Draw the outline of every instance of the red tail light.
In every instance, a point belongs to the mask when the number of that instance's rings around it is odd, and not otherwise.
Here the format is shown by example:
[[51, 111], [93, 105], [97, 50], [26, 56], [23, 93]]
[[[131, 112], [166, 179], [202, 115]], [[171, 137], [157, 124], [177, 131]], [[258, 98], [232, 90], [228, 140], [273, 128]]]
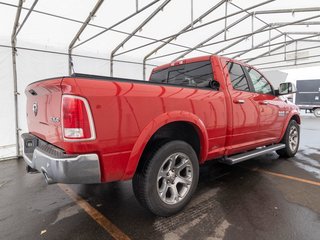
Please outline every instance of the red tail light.
[[64, 95], [62, 99], [62, 114], [63, 124], [62, 126], [64, 138], [66, 141], [93, 140], [95, 139], [95, 134], [92, 116], [91, 114], [90, 107], [86, 99], [81, 97], [75, 96]]

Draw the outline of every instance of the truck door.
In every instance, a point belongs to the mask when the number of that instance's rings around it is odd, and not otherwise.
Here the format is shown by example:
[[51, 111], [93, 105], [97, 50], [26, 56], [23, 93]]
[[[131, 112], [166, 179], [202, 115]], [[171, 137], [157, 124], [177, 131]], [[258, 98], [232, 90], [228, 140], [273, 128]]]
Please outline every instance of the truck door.
[[231, 155], [235, 153], [245, 151], [254, 148], [257, 140], [259, 140], [258, 136], [259, 132], [259, 108], [254, 98], [256, 97], [256, 93], [252, 92], [246, 75], [244, 69], [241, 65], [231, 61], [228, 61], [227, 66], [229, 79], [227, 79], [227, 87], [231, 97], [232, 113], [231, 119], [232, 121], [232, 131], [231, 135], [227, 139], [227, 143], [226, 147], [227, 151], [226, 154]]
[[285, 120], [287, 112], [286, 105], [281, 99], [274, 95], [274, 91], [271, 85], [264, 77], [264, 76], [254, 69], [249, 67], [244, 67], [249, 76], [249, 84], [252, 84], [254, 92], [257, 93], [253, 99], [258, 106], [259, 110], [259, 132], [257, 137], [263, 142], [267, 144], [275, 143], [279, 137], [281, 133]]

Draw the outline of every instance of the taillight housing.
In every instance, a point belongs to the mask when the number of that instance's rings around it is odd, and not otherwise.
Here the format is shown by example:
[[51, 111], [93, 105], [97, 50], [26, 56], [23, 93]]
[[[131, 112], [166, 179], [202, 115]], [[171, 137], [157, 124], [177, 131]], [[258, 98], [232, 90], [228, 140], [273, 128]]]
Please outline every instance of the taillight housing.
[[63, 136], [65, 141], [82, 141], [93, 140], [96, 138], [93, 120], [89, 104], [87, 100], [83, 97], [67, 95], [63, 95], [62, 100], [62, 111], [61, 115], [62, 119], [62, 128]]

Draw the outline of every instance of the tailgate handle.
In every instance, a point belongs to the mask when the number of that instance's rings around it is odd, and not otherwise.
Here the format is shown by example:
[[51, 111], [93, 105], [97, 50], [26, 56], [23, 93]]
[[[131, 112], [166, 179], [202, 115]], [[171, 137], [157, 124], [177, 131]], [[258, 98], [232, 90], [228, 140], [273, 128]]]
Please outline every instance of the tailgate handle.
[[260, 101], [260, 104], [263, 105], [268, 105], [270, 103], [267, 101]]
[[30, 88], [29, 92], [31, 95], [36, 96], [37, 94], [35, 90], [31, 89]]
[[241, 99], [235, 99], [233, 102], [237, 104], [244, 104], [245, 102], [245, 100]]

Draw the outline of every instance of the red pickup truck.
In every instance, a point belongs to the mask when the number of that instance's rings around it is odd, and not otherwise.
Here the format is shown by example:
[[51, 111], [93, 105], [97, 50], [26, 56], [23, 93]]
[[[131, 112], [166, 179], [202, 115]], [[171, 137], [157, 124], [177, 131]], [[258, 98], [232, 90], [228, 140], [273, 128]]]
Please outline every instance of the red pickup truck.
[[48, 183], [60, 182], [89, 184], [133, 179], [134, 193], [141, 204], [157, 215], [168, 216], [180, 211], [189, 201], [197, 186], [199, 175], [199, 165], [209, 160], [215, 159], [227, 164], [234, 164], [275, 150], [281, 157], [293, 157], [298, 150], [300, 117], [296, 106], [281, 100], [280, 95], [291, 94], [295, 87], [290, 83], [282, 83], [276, 91], [258, 70], [246, 64], [220, 56], [204, 56], [175, 62], [158, 67], [153, 70], [149, 81], [144, 81], [77, 74], [34, 82], [26, 88], [27, 102], [27, 117], [29, 132], [23, 134], [23, 154], [28, 170], [41, 172]]

